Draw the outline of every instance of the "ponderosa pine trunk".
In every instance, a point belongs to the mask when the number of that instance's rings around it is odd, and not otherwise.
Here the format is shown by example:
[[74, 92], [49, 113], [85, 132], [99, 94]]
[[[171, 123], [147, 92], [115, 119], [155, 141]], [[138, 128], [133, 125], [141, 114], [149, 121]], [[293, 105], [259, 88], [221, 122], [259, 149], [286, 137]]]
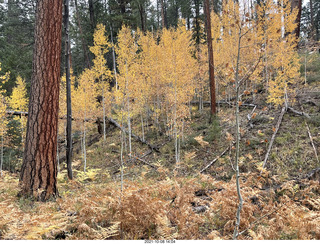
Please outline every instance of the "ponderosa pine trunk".
[[300, 27], [301, 21], [302, 5], [302, 0], [292, 0], [291, 3], [291, 8], [293, 11], [296, 7], [298, 11], [296, 18], [297, 28], [296, 26], [295, 33], [297, 39], [298, 39], [300, 35]]
[[162, 24], [162, 28], [168, 28], [167, 21], [166, 7], [166, 3], [165, 0], [161, 0], [160, 3], [161, 1], [161, 12]]
[[35, 34], [35, 40], [33, 58], [33, 71], [31, 83], [27, 129], [24, 154], [20, 177], [20, 196], [33, 196], [38, 200], [44, 201], [49, 199], [58, 195], [56, 176], [57, 176], [57, 161], [56, 157], [58, 116], [59, 100], [60, 76], [61, 33], [62, 25], [62, 0], [37, 0]]
[[214, 67], [213, 50], [212, 43], [211, 24], [210, 9], [209, 0], [204, 0], [205, 11], [206, 19], [207, 42], [208, 47], [209, 65], [209, 70], [210, 88], [211, 108], [211, 117], [216, 114], [216, 106], [215, 87]]

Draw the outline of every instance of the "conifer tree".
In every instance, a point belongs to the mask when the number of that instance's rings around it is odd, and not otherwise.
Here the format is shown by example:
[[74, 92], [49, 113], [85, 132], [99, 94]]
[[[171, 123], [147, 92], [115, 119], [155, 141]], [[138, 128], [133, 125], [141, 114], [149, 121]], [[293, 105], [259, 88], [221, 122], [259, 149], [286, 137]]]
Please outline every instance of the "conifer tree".
[[60, 62], [61, 44], [62, 14], [62, 0], [37, 0], [34, 53], [33, 58], [33, 72], [28, 113], [27, 129], [23, 162], [21, 170], [20, 179], [21, 190], [20, 195], [33, 196], [38, 200], [46, 201], [50, 198], [58, 195], [56, 175], [57, 177], [57, 162], [56, 158], [57, 142], [58, 111], [59, 105]]

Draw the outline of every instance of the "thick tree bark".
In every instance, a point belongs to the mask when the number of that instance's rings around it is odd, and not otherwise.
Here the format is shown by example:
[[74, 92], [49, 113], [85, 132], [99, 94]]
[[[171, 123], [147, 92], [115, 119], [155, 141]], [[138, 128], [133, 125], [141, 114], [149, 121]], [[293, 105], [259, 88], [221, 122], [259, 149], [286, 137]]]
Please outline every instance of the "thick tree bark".
[[71, 96], [71, 91], [70, 70], [70, 52], [69, 31], [69, 0], [64, 0], [64, 17], [65, 39], [65, 60], [66, 64], [65, 68], [66, 72], [66, 92], [67, 112], [67, 116], [66, 137], [67, 142], [66, 155], [66, 161], [67, 165], [68, 177], [71, 181], [73, 177], [72, 172], [72, 117]]
[[313, 0], [311, 0], [309, 1], [310, 7], [310, 11], [311, 27], [311, 38], [312, 40], [316, 40], [316, 34], [314, 20], [313, 4]]
[[89, 10], [90, 22], [93, 29], [96, 27], [95, 18], [94, 7], [93, 0], [89, 0], [88, 2], [89, 6]]
[[20, 184], [21, 190], [20, 195], [33, 196], [38, 200], [45, 201], [52, 197], [56, 197], [58, 193], [56, 182], [57, 170], [57, 153], [56, 155], [57, 139], [58, 111], [59, 105], [60, 71], [61, 38], [62, 18], [62, 0], [37, 0], [34, 55], [33, 53], [33, 71], [30, 94], [30, 98], [24, 156], [20, 177]]
[[195, 37], [197, 48], [199, 47], [200, 41], [200, 21], [199, 23], [200, 17], [200, 0], [194, 0], [195, 11], [195, 15], [194, 22], [195, 22], [194, 27], [195, 33]]
[[166, 28], [168, 27], [167, 25], [167, 21], [166, 8], [166, 4], [165, 0], [161, 0], [161, 12], [162, 24], [162, 28]]
[[145, 24], [145, 10], [143, 4], [144, 3], [139, 3], [138, 5], [140, 17], [141, 25], [141, 29], [143, 33], [146, 31]]
[[295, 30], [296, 38], [299, 38], [300, 34], [300, 26], [301, 20], [302, 4], [302, 0], [292, 0], [291, 4], [291, 8], [292, 10], [296, 8], [298, 8], [298, 11], [296, 19], [297, 26]]
[[204, 0], [205, 11], [206, 19], [207, 40], [208, 49], [209, 63], [209, 72], [210, 86], [211, 106], [211, 116], [216, 114], [216, 106], [215, 87], [214, 67], [213, 51], [212, 42], [211, 26], [210, 9], [209, 0]]

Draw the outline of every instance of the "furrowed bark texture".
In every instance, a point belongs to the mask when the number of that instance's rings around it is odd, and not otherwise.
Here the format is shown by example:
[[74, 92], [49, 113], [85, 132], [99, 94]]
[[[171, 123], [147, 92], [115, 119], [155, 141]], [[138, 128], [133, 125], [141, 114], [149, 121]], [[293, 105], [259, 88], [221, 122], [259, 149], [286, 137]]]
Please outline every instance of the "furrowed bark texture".
[[56, 153], [59, 98], [60, 68], [61, 40], [62, 16], [62, 0], [38, 0], [36, 12], [35, 41], [33, 63], [33, 73], [32, 77], [27, 127], [24, 156], [20, 177], [21, 195], [34, 196], [39, 200], [45, 201], [51, 197], [55, 197], [58, 193], [56, 184], [57, 168]]

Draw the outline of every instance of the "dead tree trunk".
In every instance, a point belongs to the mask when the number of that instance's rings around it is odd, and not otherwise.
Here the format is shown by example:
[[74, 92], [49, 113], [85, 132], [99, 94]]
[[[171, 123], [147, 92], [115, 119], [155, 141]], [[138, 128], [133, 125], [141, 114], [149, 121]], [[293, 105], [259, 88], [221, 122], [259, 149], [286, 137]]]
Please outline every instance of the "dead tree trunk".
[[33, 196], [38, 200], [44, 201], [57, 196], [58, 192], [56, 184], [57, 168], [57, 156], [56, 152], [57, 144], [57, 136], [58, 114], [59, 103], [60, 73], [61, 36], [62, 20], [62, 0], [38, 0], [37, 3], [36, 13], [35, 42], [33, 58], [33, 73], [32, 77], [27, 127], [24, 155], [20, 178], [21, 193], [18, 195]]
[[70, 52], [69, 31], [69, 0], [64, 0], [64, 17], [65, 39], [65, 59], [66, 65], [65, 63], [66, 77], [66, 90], [67, 112], [67, 116], [66, 137], [67, 144], [66, 153], [66, 158], [68, 177], [71, 181], [73, 177], [72, 170], [72, 117], [71, 96], [71, 91], [70, 70]]
[[210, 86], [211, 106], [211, 117], [216, 114], [216, 106], [215, 87], [214, 67], [213, 50], [212, 43], [211, 24], [210, 9], [209, 0], [205, 0], [204, 4], [205, 8], [206, 21], [207, 39], [208, 50], [209, 62], [209, 72]]

